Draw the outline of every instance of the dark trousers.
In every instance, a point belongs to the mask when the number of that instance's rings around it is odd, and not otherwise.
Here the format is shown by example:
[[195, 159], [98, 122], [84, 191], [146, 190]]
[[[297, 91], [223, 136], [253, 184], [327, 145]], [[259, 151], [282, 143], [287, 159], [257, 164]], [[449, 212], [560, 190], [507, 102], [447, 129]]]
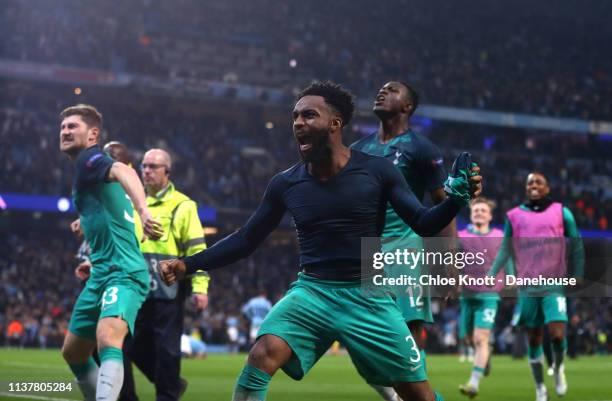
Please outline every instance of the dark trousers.
[[137, 401], [131, 365], [132, 361], [156, 387], [156, 401], [178, 401], [180, 386], [180, 364], [181, 360], [180, 341], [183, 329], [184, 303], [185, 296], [180, 292], [174, 300], [147, 299], [138, 313], [134, 335], [126, 341], [124, 348], [124, 384], [118, 401]]

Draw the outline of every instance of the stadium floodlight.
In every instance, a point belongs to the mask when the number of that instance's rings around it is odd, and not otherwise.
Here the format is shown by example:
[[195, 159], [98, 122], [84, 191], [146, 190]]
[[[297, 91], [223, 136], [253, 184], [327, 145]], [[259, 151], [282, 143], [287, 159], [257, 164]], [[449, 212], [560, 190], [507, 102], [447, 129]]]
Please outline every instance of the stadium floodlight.
[[60, 212], [67, 212], [70, 208], [70, 202], [67, 198], [63, 197], [60, 197], [57, 203], [57, 207]]

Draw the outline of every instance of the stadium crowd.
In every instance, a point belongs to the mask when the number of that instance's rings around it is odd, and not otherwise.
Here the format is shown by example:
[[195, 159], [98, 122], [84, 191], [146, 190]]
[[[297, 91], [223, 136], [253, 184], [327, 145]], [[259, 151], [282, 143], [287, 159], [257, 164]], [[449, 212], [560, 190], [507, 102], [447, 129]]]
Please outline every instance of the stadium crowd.
[[[298, 3], [267, 0], [214, 2], [141, 0], [121, 3], [122, 13], [111, 2], [96, 2], [96, 7], [74, 0], [18, 2], [7, 1], [0, 16], [0, 60], [42, 62], [180, 80], [190, 83], [209, 81], [250, 84], [283, 89], [288, 94], [314, 77], [337, 79], [364, 99], [372, 98], [385, 78], [402, 77], [421, 91], [423, 103], [590, 119], [612, 119], [612, 59], [601, 56], [609, 46], [612, 26], [604, 22], [608, 5], [598, 0], [583, 8], [565, 0], [555, 4], [554, 17], [546, 4], [507, 8], [502, 1], [478, 0], [477, 12], [466, 13], [458, 2], [435, 2], [413, 9], [396, 0], [374, 6], [364, 0], [310, 3], [311, 16], [302, 20]], [[69, 195], [73, 168], [57, 149], [58, 131], [57, 111], [77, 101], [93, 102], [105, 115], [105, 140], [121, 140], [132, 150], [136, 164], [146, 148], [165, 147], [175, 156], [173, 177], [178, 187], [202, 205], [252, 211], [272, 174], [295, 163], [298, 157], [290, 130], [289, 112], [279, 124], [279, 111], [258, 106], [232, 105], [222, 114], [195, 100], [142, 95], [128, 89], [86, 88], [82, 97], [74, 97], [67, 86], [0, 80], [0, 191], [31, 194]], [[549, 176], [555, 198], [570, 207], [581, 229], [610, 230], [612, 219], [612, 142], [606, 137], [434, 122], [415, 125], [443, 150], [447, 164], [461, 150], [471, 151], [485, 173], [486, 195], [498, 202], [494, 223], [502, 224], [504, 212], [523, 200], [526, 172], [538, 169]], [[61, 343], [80, 284], [72, 273], [78, 240], [54, 226], [53, 233], [2, 230], [0, 245], [0, 345], [48, 347]], [[227, 322], [240, 316], [240, 306], [263, 286], [274, 301], [285, 291], [297, 272], [296, 243], [273, 239], [251, 257], [227, 269], [213, 272], [209, 307], [201, 316], [189, 309], [187, 329], [198, 328], [207, 342], [227, 343]], [[610, 347], [612, 304], [609, 299], [575, 299], [569, 324], [579, 351], [593, 353]], [[458, 306], [435, 303], [436, 324], [429, 329], [429, 347], [437, 352], [455, 348]], [[506, 299], [498, 316], [497, 349], [506, 352], [517, 336], [509, 325], [513, 302]], [[374, 118], [357, 117], [345, 141], [349, 143], [374, 129]], [[236, 227], [220, 227], [223, 234]]]
[[0, 59], [51, 63], [182, 80], [186, 82], [223, 81], [283, 88], [289, 93], [314, 78], [336, 79], [361, 96], [370, 96], [380, 86], [379, 77], [400, 77], [414, 84], [424, 95], [424, 103], [555, 116], [609, 120], [612, 116], [612, 106], [608, 100], [612, 92], [611, 59], [603, 56], [610, 47], [611, 28], [605, 19], [610, 13], [610, 4], [604, 0], [591, 1], [587, 7], [565, 0], [550, 4], [521, 1], [513, 8], [502, 1], [479, 0], [468, 8], [458, 3], [437, 1], [412, 7], [398, 0], [384, 2], [373, 7], [367, 0], [329, 2], [317, 0], [310, 3], [308, 16], [304, 17], [301, 3], [260, 0], [245, 3], [238, 0], [220, 2], [141, 0], [121, 4], [119, 13], [113, 4], [98, 2], [94, 6], [71, 0], [51, 2], [37, 0], [27, 3], [9, 0], [0, 16]]
[[[121, 140], [133, 151], [136, 164], [140, 160], [143, 150], [154, 147], [166, 148], [174, 154], [176, 161], [174, 178], [179, 187], [200, 203], [220, 208], [237, 208], [251, 210], [256, 206], [270, 177], [275, 173], [291, 166], [298, 158], [287, 112], [283, 123], [266, 127], [268, 113], [256, 107], [240, 107], [239, 116], [221, 116], [206, 110], [206, 105], [195, 111], [190, 100], [173, 99], [170, 107], [168, 99], [157, 97], [131, 96], [122, 102], [124, 91], [97, 92], [91, 98], [105, 115], [106, 140]], [[574, 212], [580, 229], [609, 230], [612, 220], [612, 164], [609, 160], [612, 149], [612, 142], [607, 137], [581, 134], [561, 134], [451, 123], [434, 122], [415, 127], [429, 136], [442, 149], [447, 164], [461, 151], [470, 151], [486, 171], [486, 194], [499, 203], [494, 222], [503, 224], [503, 213], [522, 201], [524, 180], [528, 171], [538, 170], [549, 175], [556, 199], [565, 203]], [[40, 87], [21, 83], [9, 85], [0, 108], [0, 177], [3, 191], [64, 196], [70, 194], [71, 165], [57, 149], [57, 111], [67, 104], [77, 101], [89, 101], [87, 97], [68, 96], [66, 88], [54, 94], [53, 87]], [[374, 130], [373, 119], [362, 118], [355, 123], [344, 142], [348, 143]], [[15, 134], [22, 134], [19, 141], [15, 141]]]
[[[82, 284], [73, 273], [76, 266], [76, 253], [79, 243], [69, 232], [68, 228], [63, 232], [54, 227], [54, 236], [45, 235], [51, 228], [35, 232], [20, 230], [6, 236], [0, 243], [0, 346], [35, 347], [59, 347], [62, 343], [74, 303], [81, 289]], [[202, 316], [196, 312], [195, 307], [188, 302], [185, 331], [189, 332], [193, 329], [201, 330], [205, 341], [220, 344], [227, 342], [226, 321], [229, 316], [241, 316], [240, 310], [246, 300], [258, 294], [259, 289], [265, 289], [275, 300], [279, 299], [297, 275], [297, 254], [295, 244], [277, 241], [269, 243], [248, 259], [235, 264], [230, 268], [213, 273], [209, 294], [210, 305]], [[35, 223], [41, 228], [49, 224], [39, 220]]]

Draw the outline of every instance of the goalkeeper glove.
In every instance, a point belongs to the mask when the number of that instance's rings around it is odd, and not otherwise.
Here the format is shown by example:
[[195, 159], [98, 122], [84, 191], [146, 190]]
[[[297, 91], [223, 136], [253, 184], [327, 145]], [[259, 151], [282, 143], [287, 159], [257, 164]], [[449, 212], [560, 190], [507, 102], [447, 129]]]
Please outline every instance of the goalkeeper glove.
[[471, 197], [469, 178], [479, 173], [471, 172], [471, 168], [478, 165], [472, 161], [471, 153], [466, 152], [462, 152], [454, 161], [450, 174], [444, 185], [444, 190], [449, 197], [462, 206], [469, 206], [469, 202]]

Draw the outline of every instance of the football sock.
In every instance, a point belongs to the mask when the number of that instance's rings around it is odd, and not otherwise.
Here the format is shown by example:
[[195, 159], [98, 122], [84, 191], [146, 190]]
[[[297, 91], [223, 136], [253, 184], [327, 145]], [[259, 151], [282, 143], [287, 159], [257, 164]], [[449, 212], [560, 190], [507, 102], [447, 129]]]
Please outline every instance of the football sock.
[[98, 377], [98, 367], [93, 358], [89, 357], [87, 361], [81, 364], [68, 364], [71, 370], [77, 379], [77, 383], [83, 394], [85, 401], [95, 401], [97, 379]]
[[241, 374], [239, 377], [234, 390], [232, 401], [265, 401], [268, 385], [271, 379], [271, 375], [257, 368], [247, 364], [243, 369]]
[[393, 387], [389, 387], [378, 385], [370, 384], [371, 387], [386, 401], [399, 401], [400, 399], [397, 395]]
[[558, 370], [563, 363], [564, 356], [567, 348], [567, 341], [564, 337], [562, 341], [552, 341], [553, 356], [554, 366]]
[[528, 344], [528, 356], [533, 376], [537, 385], [542, 384], [544, 380], [543, 377], [543, 361], [544, 363], [543, 354], [543, 348], [541, 344], [535, 347]]
[[123, 357], [123, 353], [121, 349], [114, 347], [107, 347], [100, 350], [100, 358], [101, 364], [99, 371], [97, 386], [96, 399], [98, 401], [117, 401], [123, 382], [124, 374]]
[[484, 373], [484, 368], [477, 367], [475, 366], [472, 371], [471, 376], [469, 382], [469, 384], [478, 389], [480, 381]]

